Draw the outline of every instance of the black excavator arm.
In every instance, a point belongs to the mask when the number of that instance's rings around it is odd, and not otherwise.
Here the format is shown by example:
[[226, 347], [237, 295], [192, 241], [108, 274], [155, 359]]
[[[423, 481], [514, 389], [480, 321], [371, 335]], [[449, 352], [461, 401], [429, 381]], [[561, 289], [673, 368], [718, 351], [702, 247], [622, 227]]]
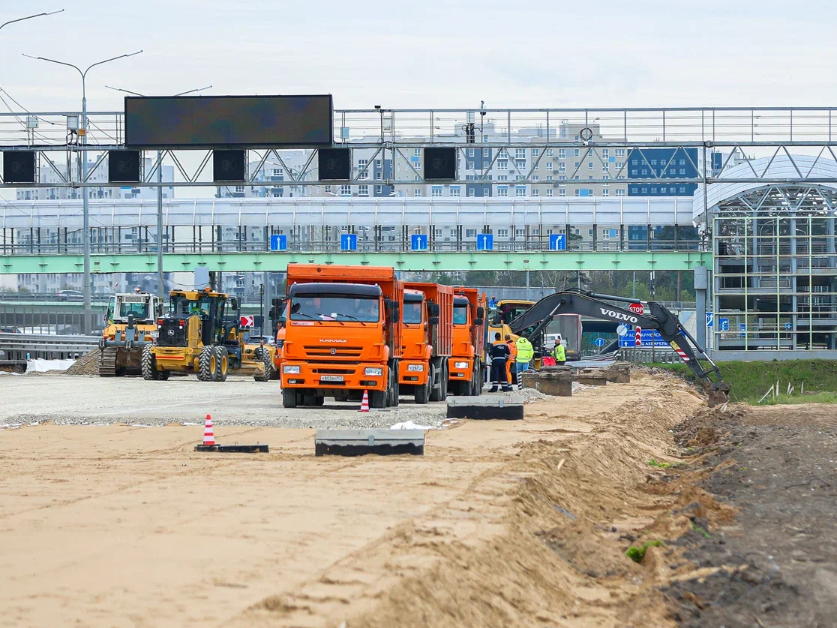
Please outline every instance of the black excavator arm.
[[[718, 367], [683, 326], [677, 317], [661, 304], [651, 301], [643, 305], [644, 314], [638, 314], [613, 304], [612, 302], [639, 303], [635, 299], [575, 291], [566, 291], [552, 294], [542, 299], [508, 325], [512, 333], [527, 337], [536, 348], [542, 343], [543, 333], [554, 317], [560, 314], [574, 314], [604, 320], [608, 320], [644, 329], [657, 330], [664, 339], [703, 384], [709, 395], [722, 393], [725, 401], [728, 397], [729, 386], [722, 378]], [[701, 360], [711, 365], [704, 370]], [[715, 402], [721, 401], [716, 397]]]

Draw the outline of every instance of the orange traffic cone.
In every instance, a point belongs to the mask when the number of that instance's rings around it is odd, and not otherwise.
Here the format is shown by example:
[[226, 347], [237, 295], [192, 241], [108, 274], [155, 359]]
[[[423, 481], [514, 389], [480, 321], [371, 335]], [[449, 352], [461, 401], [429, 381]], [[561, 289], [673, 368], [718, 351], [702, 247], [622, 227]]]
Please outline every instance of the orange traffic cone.
[[369, 404], [368, 391], [364, 390], [361, 406], [359, 412], [370, 412]]
[[213, 426], [212, 422], [211, 415], [207, 414], [206, 416], [203, 443], [204, 446], [212, 446], [216, 445], [215, 440]]

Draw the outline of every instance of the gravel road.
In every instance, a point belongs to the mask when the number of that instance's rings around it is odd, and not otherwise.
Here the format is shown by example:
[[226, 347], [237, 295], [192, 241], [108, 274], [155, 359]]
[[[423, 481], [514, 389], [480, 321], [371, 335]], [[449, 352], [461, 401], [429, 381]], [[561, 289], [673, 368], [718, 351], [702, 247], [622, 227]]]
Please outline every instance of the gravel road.
[[[279, 385], [275, 382], [255, 382], [252, 378], [231, 376], [223, 383], [198, 382], [194, 377], [173, 377], [167, 382], [146, 381], [140, 378], [104, 378], [58, 374], [33, 374], [20, 376], [0, 375], [0, 426], [48, 421], [58, 424], [101, 424], [122, 423], [144, 425], [165, 425], [171, 423], [202, 423], [206, 414], [211, 414], [216, 425], [237, 425], [303, 428], [379, 428], [409, 421], [426, 427], [441, 427], [445, 420], [446, 404], [437, 402], [418, 407], [410, 397], [402, 397], [400, 406], [395, 409], [372, 410], [368, 413], [358, 413], [359, 402], [338, 403], [328, 398], [322, 407], [283, 409]], [[511, 394], [514, 398], [528, 400], [544, 397], [535, 390], [526, 390]]]

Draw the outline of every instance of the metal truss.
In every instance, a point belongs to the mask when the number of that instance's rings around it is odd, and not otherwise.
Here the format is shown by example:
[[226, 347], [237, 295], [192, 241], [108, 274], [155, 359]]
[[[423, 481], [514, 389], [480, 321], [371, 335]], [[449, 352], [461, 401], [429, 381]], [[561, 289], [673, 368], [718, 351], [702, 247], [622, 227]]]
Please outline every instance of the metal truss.
[[[209, 187], [236, 185], [271, 188], [359, 185], [409, 186], [414, 185], [537, 185], [542, 187], [581, 186], [588, 184], [701, 184], [726, 183], [808, 185], [837, 183], [837, 177], [821, 175], [818, 163], [837, 163], [837, 138], [834, 127], [836, 108], [764, 108], [532, 109], [337, 110], [334, 115], [335, 137], [341, 138], [332, 147], [362, 151], [367, 163], [353, 171], [351, 180], [322, 180], [315, 165], [319, 150], [306, 147], [249, 147], [247, 163], [256, 165], [243, 182], [212, 182], [208, 168], [214, 151], [177, 148], [141, 151], [151, 164], [138, 184], [143, 187]], [[66, 122], [75, 112], [41, 113], [0, 113], [0, 151], [35, 150], [41, 170], [53, 170], [58, 182], [28, 185], [0, 182], [0, 188], [45, 188], [120, 187], [126, 184], [97, 181], [109, 150], [124, 150], [124, 116], [122, 112], [89, 113], [88, 144], [67, 143]], [[407, 155], [408, 150], [450, 146], [458, 151], [460, 167], [455, 180], [427, 180]], [[549, 149], [579, 150], [579, 157], [569, 156], [565, 180], [553, 169], [551, 182], [538, 174]], [[536, 157], [527, 158], [525, 167], [501, 182], [495, 166], [502, 159], [515, 163], [510, 151], [540, 149]], [[658, 167], [651, 151], [666, 148], [679, 160], [684, 159], [691, 175], [677, 175], [670, 160]], [[481, 168], [467, 169], [466, 149], [490, 149], [490, 157], [480, 162]], [[372, 180], [369, 169], [376, 159], [390, 160], [392, 176]], [[284, 150], [307, 149], [307, 159], [301, 169], [289, 168]], [[284, 180], [258, 180], [269, 159], [284, 169]], [[774, 160], [781, 157], [793, 164], [793, 170], [780, 176], [770, 171]], [[732, 159], [750, 166], [745, 175], [723, 176]], [[156, 174], [165, 161], [174, 165], [173, 180], [157, 181]], [[708, 157], [717, 152], [724, 154], [723, 166], [714, 171], [707, 167]], [[88, 152], [95, 155], [86, 176], [81, 177], [79, 164]], [[597, 164], [595, 179], [582, 178], [583, 165], [591, 161]], [[796, 163], [799, 151], [816, 155], [814, 163], [803, 166]], [[637, 160], [648, 176], [628, 176], [630, 163]], [[40, 120], [37, 132], [21, 127], [25, 118]], [[603, 150], [625, 149], [615, 168], [612, 151], [605, 157]], [[769, 156], [766, 166], [754, 163]]]

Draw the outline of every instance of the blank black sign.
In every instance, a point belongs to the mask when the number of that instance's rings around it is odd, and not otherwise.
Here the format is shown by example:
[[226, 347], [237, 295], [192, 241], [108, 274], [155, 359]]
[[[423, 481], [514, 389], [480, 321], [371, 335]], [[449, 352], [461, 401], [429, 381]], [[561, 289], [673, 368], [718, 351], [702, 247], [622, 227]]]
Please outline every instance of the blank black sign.
[[427, 180], [456, 180], [456, 165], [457, 163], [456, 148], [450, 147], [435, 147], [424, 149], [424, 178]]
[[124, 150], [115, 150], [108, 153], [108, 161], [109, 182], [132, 183], [138, 183], [141, 181], [140, 174], [140, 151]]
[[307, 95], [301, 96], [143, 97], [125, 97], [125, 144], [132, 147], [233, 147], [318, 146], [331, 144], [333, 137], [333, 105], [331, 95]]
[[3, 153], [3, 178], [6, 183], [35, 183], [35, 151], [8, 151]]
[[[347, 148], [337, 148], [333, 149], [319, 149], [318, 156], [319, 175], [321, 180], [350, 180], [352, 167], [351, 158], [351, 149]], [[368, 179], [372, 176], [367, 172]]]
[[246, 178], [246, 150], [215, 150], [213, 154], [213, 173], [215, 182], [244, 182]]

